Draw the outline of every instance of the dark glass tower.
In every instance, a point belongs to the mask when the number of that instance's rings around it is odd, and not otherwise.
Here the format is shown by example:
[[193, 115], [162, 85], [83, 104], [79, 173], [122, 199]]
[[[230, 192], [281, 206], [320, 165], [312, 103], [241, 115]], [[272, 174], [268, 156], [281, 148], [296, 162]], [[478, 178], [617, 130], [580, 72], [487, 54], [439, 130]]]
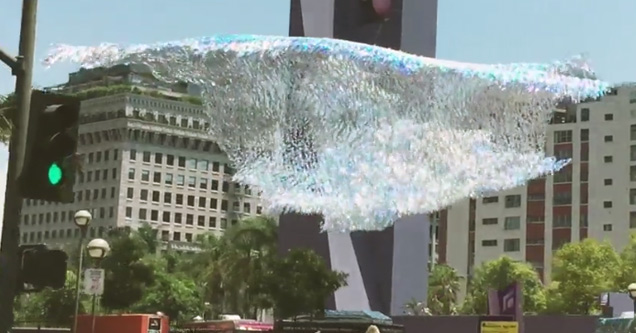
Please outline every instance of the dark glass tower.
[[[424, 215], [409, 216], [396, 221], [395, 227], [379, 232], [356, 232], [349, 234], [330, 234], [318, 232], [322, 216], [290, 213], [280, 216], [279, 248], [282, 254], [292, 248], [303, 247], [312, 248], [325, 258], [332, 269], [349, 273], [348, 286], [339, 290], [327, 302], [327, 308], [343, 310], [374, 310], [393, 315], [401, 314], [405, 303], [414, 298], [424, 302], [427, 294], [430, 227], [428, 216]], [[437, 16], [437, 0], [291, 0], [290, 36], [324, 37], [341, 39], [378, 45], [430, 57], [435, 57]]]

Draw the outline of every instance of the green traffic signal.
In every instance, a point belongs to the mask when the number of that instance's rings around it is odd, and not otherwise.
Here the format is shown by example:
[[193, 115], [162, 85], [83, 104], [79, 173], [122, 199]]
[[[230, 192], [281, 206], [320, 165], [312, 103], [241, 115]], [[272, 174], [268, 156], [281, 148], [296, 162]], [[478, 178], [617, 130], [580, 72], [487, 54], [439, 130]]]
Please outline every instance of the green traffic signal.
[[62, 178], [62, 170], [58, 165], [57, 163], [53, 163], [49, 166], [48, 173], [48, 178], [50, 185], [54, 185], [53, 186], [57, 185], [61, 182]]

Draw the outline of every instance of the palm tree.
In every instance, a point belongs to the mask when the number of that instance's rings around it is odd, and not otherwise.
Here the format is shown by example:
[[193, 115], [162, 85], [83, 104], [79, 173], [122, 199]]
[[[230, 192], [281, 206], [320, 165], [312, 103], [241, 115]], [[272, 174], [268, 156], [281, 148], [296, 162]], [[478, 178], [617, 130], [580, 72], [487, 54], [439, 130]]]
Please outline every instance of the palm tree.
[[432, 314], [441, 315], [449, 315], [457, 313], [456, 307], [458, 295], [461, 288], [461, 283], [462, 277], [458, 275], [456, 270], [445, 264], [437, 264], [433, 269], [429, 277], [428, 306]]
[[263, 300], [258, 298], [262, 292], [259, 285], [260, 277], [267, 268], [267, 264], [272, 257], [276, 255], [278, 234], [276, 221], [272, 218], [259, 216], [241, 220], [238, 224], [227, 230], [221, 241], [223, 248], [220, 258], [220, 265], [223, 271], [222, 278], [224, 288], [228, 293], [231, 309], [250, 316], [254, 316]]
[[13, 124], [12, 120], [16, 110], [15, 105], [15, 94], [10, 94], [5, 96], [0, 96], [0, 142], [4, 143], [8, 143], [11, 133]]

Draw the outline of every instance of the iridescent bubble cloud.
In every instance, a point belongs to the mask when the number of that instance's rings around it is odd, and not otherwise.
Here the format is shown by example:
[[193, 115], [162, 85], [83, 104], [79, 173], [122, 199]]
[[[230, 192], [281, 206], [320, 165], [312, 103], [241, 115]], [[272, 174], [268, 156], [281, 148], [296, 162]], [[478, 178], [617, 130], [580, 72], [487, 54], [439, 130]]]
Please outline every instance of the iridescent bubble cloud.
[[322, 213], [325, 218], [323, 230], [379, 230], [390, 226], [399, 216], [436, 211], [464, 198], [518, 186], [535, 177], [556, 171], [569, 162], [546, 157], [543, 150], [547, 126], [554, 106], [561, 99], [579, 100], [602, 95], [609, 85], [598, 80], [582, 59], [548, 64], [479, 65], [425, 58], [393, 50], [345, 41], [328, 39], [232, 35], [196, 39], [152, 45], [123, 46], [108, 44], [91, 47], [57, 46], [44, 61], [48, 65], [61, 61], [73, 61], [89, 67], [129, 63], [147, 64], [159, 79], [169, 82], [184, 81], [200, 85], [212, 126], [210, 132], [236, 165], [235, 180], [261, 189], [267, 208], [274, 211], [290, 210], [305, 213]]

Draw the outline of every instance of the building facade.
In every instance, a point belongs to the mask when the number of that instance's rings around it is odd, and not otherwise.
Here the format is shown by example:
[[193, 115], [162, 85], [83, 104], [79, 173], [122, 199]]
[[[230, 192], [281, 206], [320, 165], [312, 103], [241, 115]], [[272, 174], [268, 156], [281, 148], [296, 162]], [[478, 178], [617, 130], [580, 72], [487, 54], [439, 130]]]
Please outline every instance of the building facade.
[[159, 238], [178, 249], [190, 250], [198, 235], [213, 233], [218, 234], [244, 216], [261, 214], [257, 193], [231, 181], [233, 171], [225, 155], [206, 132], [213, 122], [184, 85], [173, 87], [159, 86], [144, 69], [136, 66], [119, 66], [108, 69], [98, 69], [70, 74], [69, 84], [59, 87], [62, 91], [81, 94], [85, 99], [81, 104], [78, 151], [83, 157], [83, 170], [75, 176], [75, 202], [71, 204], [51, 203], [35, 200], [25, 200], [22, 211], [21, 230], [21, 242], [28, 243], [67, 244], [77, 238], [80, 233], [72, 218], [77, 210], [86, 209], [92, 212], [93, 218], [88, 233], [89, 238], [103, 236], [109, 229], [127, 227], [134, 229], [146, 223], [157, 229]]
[[477, 199], [468, 199], [454, 205], [440, 214], [439, 243], [439, 259], [457, 269], [462, 275], [470, 277], [476, 267], [486, 261], [495, 259], [504, 254], [514, 259], [527, 262], [534, 266], [544, 281], [549, 282], [553, 253], [566, 243], [576, 242], [588, 237], [600, 240], [609, 240], [619, 251], [628, 244], [630, 233], [636, 230], [636, 86], [623, 85], [598, 100], [588, 101], [556, 111], [548, 133], [546, 146], [548, 154], [562, 158], [572, 158], [572, 163], [558, 173], [533, 180], [525, 186]]

